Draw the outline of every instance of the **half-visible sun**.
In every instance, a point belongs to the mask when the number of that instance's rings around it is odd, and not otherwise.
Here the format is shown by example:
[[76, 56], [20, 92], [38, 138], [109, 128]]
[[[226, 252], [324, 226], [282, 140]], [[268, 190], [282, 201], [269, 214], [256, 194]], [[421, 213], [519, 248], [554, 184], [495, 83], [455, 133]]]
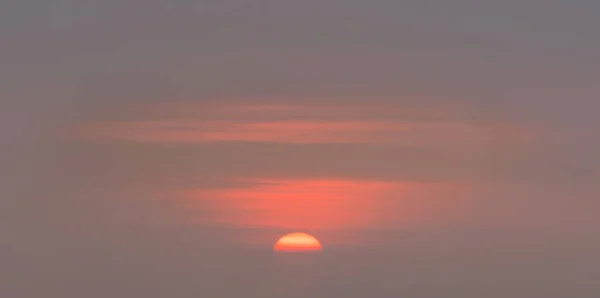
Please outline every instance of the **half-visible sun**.
[[322, 250], [322, 246], [319, 240], [313, 236], [309, 234], [300, 232], [293, 232], [295, 233], [290, 233], [283, 236], [275, 243], [274, 247], [274, 251], [279, 252], [316, 252]]

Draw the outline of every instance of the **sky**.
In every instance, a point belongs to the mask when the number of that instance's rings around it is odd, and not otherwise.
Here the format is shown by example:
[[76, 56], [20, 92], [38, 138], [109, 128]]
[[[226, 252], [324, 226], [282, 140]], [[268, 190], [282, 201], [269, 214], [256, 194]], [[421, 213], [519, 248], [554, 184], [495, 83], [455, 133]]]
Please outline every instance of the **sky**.
[[[0, 296], [5, 297], [448, 297], [545, 297], [598, 297], [600, 268], [600, 200], [600, 138], [597, 133], [600, 90], [600, 3], [591, 0], [421, 1], [352, 0], [256, 1], [60, 0], [1, 1], [0, 6], [0, 138], [3, 147], [0, 160]], [[324, 244], [322, 253], [293, 255], [271, 251], [279, 236], [296, 231], [310, 232]]]

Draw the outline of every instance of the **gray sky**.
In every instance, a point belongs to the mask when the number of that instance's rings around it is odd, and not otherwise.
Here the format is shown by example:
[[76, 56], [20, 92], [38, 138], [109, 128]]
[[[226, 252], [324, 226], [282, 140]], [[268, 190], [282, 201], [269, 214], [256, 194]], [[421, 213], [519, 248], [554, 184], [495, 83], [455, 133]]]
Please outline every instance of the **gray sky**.
[[[1, 1], [0, 6], [0, 129], [3, 152], [0, 159], [0, 297], [23, 297], [295, 297], [597, 297], [600, 260], [598, 181], [600, 140], [597, 133], [600, 90], [600, 4], [592, 0], [451, 1], [315, 0], [293, 1], [72, 1]], [[325, 249], [319, 256], [281, 256], [270, 251], [278, 236], [298, 230], [310, 231], [323, 242]]]

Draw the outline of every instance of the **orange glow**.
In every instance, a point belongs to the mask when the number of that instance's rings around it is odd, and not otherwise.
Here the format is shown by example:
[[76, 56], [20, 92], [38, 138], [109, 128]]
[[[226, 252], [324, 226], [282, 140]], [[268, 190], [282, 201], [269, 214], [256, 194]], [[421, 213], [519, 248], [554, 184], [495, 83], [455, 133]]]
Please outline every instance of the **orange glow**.
[[297, 252], [318, 251], [322, 251], [322, 246], [318, 239], [311, 235], [306, 233], [296, 232], [282, 236], [275, 244], [274, 247], [274, 251], [287, 252]]
[[182, 192], [193, 209], [209, 211], [200, 219], [204, 222], [247, 228], [272, 228], [276, 229], [334, 231], [352, 229], [373, 228], [394, 222], [405, 226], [411, 224], [443, 219], [454, 214], [464, 196], [465, 188], [451, 184], [433, 183], [355, 180], [315, 179], [247, 179], [236, 181], [240, 184], [225, 188], [190, 190]]

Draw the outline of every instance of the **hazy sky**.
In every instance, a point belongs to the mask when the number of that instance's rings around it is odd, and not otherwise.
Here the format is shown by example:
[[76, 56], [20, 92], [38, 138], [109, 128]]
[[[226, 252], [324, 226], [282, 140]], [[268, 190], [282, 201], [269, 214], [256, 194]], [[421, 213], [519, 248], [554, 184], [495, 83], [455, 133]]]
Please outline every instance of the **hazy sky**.
[[[319, 0], [288, 1], [12, 0], [0, 2], [0, 130], [3, 150], [0, 159], [0, 297], [491, 297], [598, 297], [600, 269], [599, 135], [600, 87], [600, 3], [592, 0], [449, 1]], [[285, 256], [271, 252], [277, 237], [293, 231], [307, 231], [321, 239], [325, 250], [318, 256]]]

